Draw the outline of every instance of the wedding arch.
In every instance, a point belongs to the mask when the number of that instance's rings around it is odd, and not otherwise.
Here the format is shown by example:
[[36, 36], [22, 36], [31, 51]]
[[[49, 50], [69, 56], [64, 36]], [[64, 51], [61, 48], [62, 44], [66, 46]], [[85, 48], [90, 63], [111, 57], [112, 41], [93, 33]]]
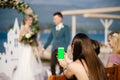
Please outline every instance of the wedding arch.
[[32, 17], [33, 17], [33, 26], [38, 26], [38, 17], [37, 16], [29, 5], [22, 1], [18, 0], [0, 0], [0, 8], [4, 8], [2, 9], [7, 8], [14, 9], [18, 11], [19, 12], [23, 13], [23, 15], [28, 15]]

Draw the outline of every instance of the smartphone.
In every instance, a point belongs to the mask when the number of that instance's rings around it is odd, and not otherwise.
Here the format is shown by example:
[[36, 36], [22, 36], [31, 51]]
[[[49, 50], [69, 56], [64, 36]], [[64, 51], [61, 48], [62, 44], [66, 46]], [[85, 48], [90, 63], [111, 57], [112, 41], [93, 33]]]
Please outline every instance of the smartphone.
[[58, 47], [58, 60], [64, 60], [64, 47]]

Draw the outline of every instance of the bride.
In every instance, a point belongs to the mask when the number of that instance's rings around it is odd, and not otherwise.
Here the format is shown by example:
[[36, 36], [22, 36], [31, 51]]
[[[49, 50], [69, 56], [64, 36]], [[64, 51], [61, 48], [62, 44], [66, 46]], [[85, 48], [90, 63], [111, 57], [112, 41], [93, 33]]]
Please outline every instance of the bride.
[[[14, 71], [12, 80], [45, 80], [45, 71], [43, 69], [42, 64], [40, 58], [39, 52], [38, 52], [40, 48], [39, 46], [38, 48], [38, 44], [33, 44], [31, 45], [26, 43], [26, 44], [22, 42], [21, 43], [22, 47], [21, 48], [21, 55], [20, 57], [15, 71]], [[23, 20], [23, 24], [24, 24], [21, 28], [19, 37], [19, 41], [22, 41], [24, 36], [31, 31], [31, 26], [33, 19], [32, 21], [32, 17], [28, 16], [25, 16]], [[34, 42], [33, 41], [37, 43], [37, 40], [36, 39], [32, 40], [31, 38], [30, 43]]]

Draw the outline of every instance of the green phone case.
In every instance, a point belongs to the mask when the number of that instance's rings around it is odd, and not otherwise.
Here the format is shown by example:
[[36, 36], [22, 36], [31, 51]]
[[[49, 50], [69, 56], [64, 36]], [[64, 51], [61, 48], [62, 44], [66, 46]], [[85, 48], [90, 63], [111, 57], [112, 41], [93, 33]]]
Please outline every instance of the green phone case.
[[62, 47], [58, 47], [58, 60], [64, 60], [64, 48]]

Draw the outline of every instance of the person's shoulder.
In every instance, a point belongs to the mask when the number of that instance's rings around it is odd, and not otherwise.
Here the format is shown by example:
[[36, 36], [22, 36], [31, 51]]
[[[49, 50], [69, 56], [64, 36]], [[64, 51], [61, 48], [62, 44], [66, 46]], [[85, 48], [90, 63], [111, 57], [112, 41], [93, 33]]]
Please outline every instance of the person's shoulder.
[[117, 54], [115, 53], [111, 53], [109, 56], [110, 58], [117, 57]]
[[79, 77], [83, 79], [83, 76], [85, 76], [86, 72], [84, 67], [83, 67], [82, 63], [73, 62], [68, 65], [68, 70], [72, 72], [76, 77]]
[[72, 69], [73, 68], [75, 63], [73, 62], [72, 62], [68, 64], [68, 69]]
[[55, 25], [51, 25], [50, 29], [53, 30], [55, 29]]
[[69, 26], [65, 24], [64, 25], [63, 23], [64, 27], [68, 28]]
[[25, 27], [26, 26], [22, 25], [20, 30], [23, 31], [25, 31]]
[[120, 59], [120, 57], [115, 53], [111, 53], [109, 56], [108, 61], [110, 62], [114, 62], [119, 59]]
[[22, 24], [21, 29], [24, 29], [26, 27], [23, 25]]
[[69, 30], [69, 26], [64, 24], [63, 24], [65, 29], [68, 30]]
[[77, 69], [82, 69], [83, 67], [84, 66], [80, 63], [73, 62], [68, 65], [68, 69], [72, 70]]

